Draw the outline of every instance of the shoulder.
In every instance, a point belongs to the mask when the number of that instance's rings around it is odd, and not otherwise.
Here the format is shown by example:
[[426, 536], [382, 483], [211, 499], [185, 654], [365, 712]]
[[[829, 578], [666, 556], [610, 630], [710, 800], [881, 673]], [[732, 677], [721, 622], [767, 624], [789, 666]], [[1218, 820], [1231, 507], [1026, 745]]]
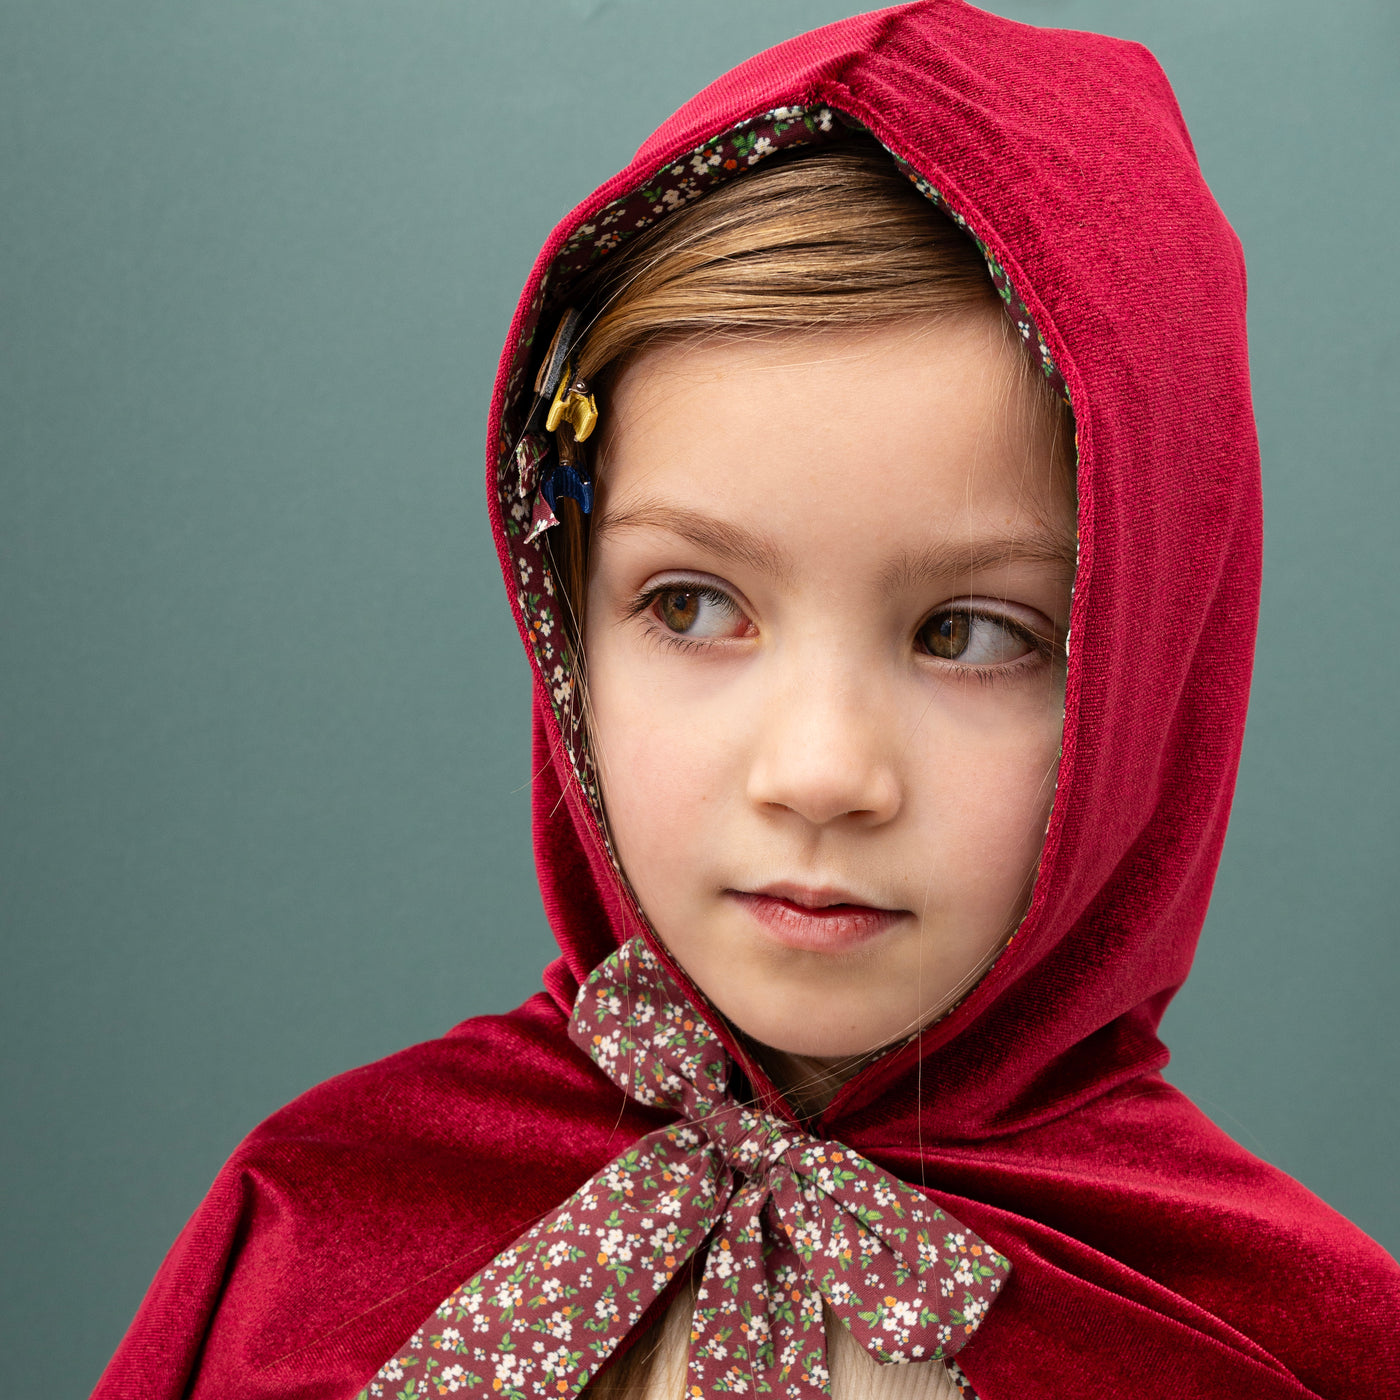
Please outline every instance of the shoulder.
[[241, 1143], [228, 1164], [272, 1169], [307, 1154], [330, 1158], [342, 1151], [388, 1158], [407, 1153], [416, 1162], [441, 1152], [458, 1159], [464, 1152], [476, 1162], [496, 1143], [501, 1115], [550, 1125], [572, 1098], [559, 1096], [554, 1085], [589, 1097], [602, 1087], [591, 1063], [568, 1040], [565, 1017], [543, 992], [507, 1014], [471, 1018], [444, 1035], [351, 1070], [315, 1086], [267, 1118]]
[[[1204, 1114], [1187, 1096], [1155, 1075], [1125, 1086], [1054, 1127], [1066, 1160], [1095, 1163], [1092, 1173], [1073, 1168], [1074, 1190], [1063, 1195], [1068, 1227], [1105, 1254], [1116, 1257], [1260, 1344], [1320, 1394], [1332, 1394], [1350, 1366], [1374, 1365], [1394, 1375], [1400, 1356], [1378, 1357], [1376, 1338], [1391, 1337], [1400, 1314], [1400, 1266], [1382, 1246], [1293, 1177], [1245, 1149]], [[1321, 1328], [1332, 1340], [1324, 1356], [1308, 1344]]]
[[443, 1036], [327, 1080], [268, 1117], [235, 1150], [170, 1253], [96, 1395], [101, 1400], [123, 1397], [350, 1394], [453, 1288], [650, 1124], [619, 1114], [622, 1096], [568, 1040], [564, 1015], [541, 993], [506, 1015], [473, 1018]]
[[290, 1103], [255, 1129], [234, 1153], [222, 1175], [236, 1177], [243, 1204], [243, 1257], [279, 1270], [287, 1260], [289, 1284], [314, 1255], [316, 1271], [354, 1294], [327, 1304], [353, 1313], [382, 1295], [442, 1272], [449, 1292], [457, 1277], [496, 1252], [606, 1161], [621, 1145], [608, 1130], [618, 1122], [619, 1093], [568, 1039], [564, 1015], [543, 993], [506, 1015], [473, 1018], [444, 1035], [328, 1080]]

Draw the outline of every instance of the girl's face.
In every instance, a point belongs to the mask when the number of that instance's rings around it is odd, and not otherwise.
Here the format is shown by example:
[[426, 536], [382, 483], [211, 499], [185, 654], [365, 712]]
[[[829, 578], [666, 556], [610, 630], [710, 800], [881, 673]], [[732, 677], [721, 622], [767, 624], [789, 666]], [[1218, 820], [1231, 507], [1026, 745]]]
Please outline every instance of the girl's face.
[[858, 1055], [908, 1034], [957, 999], [1008, 937], [1029, 899], [1053, 793], [1061, 732], [1066, 634], [1074, 558], [1074, 502], [1052, 463], [1050, 435], [996, 309], [937, 324], [729, 340], [651, 350], [622, 373], [609, 400], [591, 552], [584, 640], [596, 757], [607, 816], [622, 865], [655, 931], [706, 995], [741, 1031], [782, 1052], [825, 1059]]

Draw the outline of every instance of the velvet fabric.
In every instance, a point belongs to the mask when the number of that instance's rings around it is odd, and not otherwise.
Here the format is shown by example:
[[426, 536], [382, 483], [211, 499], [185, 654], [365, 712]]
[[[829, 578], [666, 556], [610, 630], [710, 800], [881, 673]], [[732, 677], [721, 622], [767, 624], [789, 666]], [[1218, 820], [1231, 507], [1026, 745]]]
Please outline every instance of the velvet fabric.
[[[1131, 42], [1011, 24], [954, 0], [929, 0], [843, 22], [782, 44], [724, 76], [672, 116], [623, 170], [561, 223], [536, 262], [503, 358], [489, 433], [488, 494], [513, 607], [521, 624], [497, 492], [497, 453], [513, 348], [557, 251], [600, 208], [736, 122], [783, 105], [825, 103], [856, 118], [939, 189], [995, 255], [1026, 304], [1068, 386], [1078, 425], [1080, 556], [1074, 598], [1063, 751], [1054, 808], [1031, 908], [1008, 952], [951, 1016], [851, 1079], [814, 1126], [919, 1188], [1014, 1262], [1012, 1278], [960, 1363], [983, 1400], [1062, 1396], [1179, 1400], [1215, 1394], [1269, 1399], [1400, 1395], [1400, 1268], [1377, 1245], [1298, 1184], [1236, 1145], [1163, 1079], [1158, 1020], [1190, 968], [1225, 830], [1247, 704], [1260, 568], [1260, 493], [1246, 360], [1244, 268], [1237, 241], [1207, 189], [1168, 84], [1150, 53]], [[176, 1243], [96, 1393], [103, 1400], [351, 1398], [441, 1299], [630, 1142], [668, 1119], [627, 1099], [567, 1038], [567, 1016], [580, 981], [638, 928], [561, 745], [544, 678], [535, 668], [535, 841], [545, 907], [562, 949], [540, 993], [509, 1015], [472, 1019], [441, 1038], [323, 1084], [268, 1120], [239, 1148]]]

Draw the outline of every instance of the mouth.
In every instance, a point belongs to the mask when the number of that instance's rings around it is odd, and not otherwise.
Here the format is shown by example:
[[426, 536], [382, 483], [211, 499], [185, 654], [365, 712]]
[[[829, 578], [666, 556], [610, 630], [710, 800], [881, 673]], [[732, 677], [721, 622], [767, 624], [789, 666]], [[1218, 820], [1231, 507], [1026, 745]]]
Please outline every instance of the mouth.
[[728, 894], [745, 909], [768, 936], [787, 947], [809, 952], [836, 953], [847, 951], [873, 939], [910, 915], [908, 910], [889, 909], [865, 903], [859, 895], [834, 887], [811, 888], [787, 883], [776, 883], [755, 891], [729, 890]]

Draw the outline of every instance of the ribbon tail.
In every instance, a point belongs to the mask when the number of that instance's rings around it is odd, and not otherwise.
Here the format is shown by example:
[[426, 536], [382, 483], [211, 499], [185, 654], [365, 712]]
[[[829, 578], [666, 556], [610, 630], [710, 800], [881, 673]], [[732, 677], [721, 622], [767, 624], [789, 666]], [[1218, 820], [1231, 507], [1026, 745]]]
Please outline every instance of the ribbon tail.
[[767, 1257], [768, 1309], [775, 1359], [773, 1391], [801, 1397], [827, 1397], [831, 1395], [828, 1350], [822, 1298], [810, 1268], [787, 1241], [771, 1198], [767, 1211], [771, 1224]]
[[677, 1141], [674, 1128], [646, 1134], [443, 1301], [430, 1321], [446, 1324], [414, 1358], [425, 1367], [422, 1375], [486, 1386], [506, 1400], [538, 1394], [576, 1393], [595, 1375], [709, 1233], [722, 1210], [721, 1169], [712, 1154], [697, 1157]]
[[762, 1215], [768, 1193], [764, 1186], [750, 1184], [734, 1194], [709, 1245], [704, 1271], [696, 1297], [691, 1330], [687, 1396], [764, 1393], [771, 1389], [772, 1350], [768, 1315]]

